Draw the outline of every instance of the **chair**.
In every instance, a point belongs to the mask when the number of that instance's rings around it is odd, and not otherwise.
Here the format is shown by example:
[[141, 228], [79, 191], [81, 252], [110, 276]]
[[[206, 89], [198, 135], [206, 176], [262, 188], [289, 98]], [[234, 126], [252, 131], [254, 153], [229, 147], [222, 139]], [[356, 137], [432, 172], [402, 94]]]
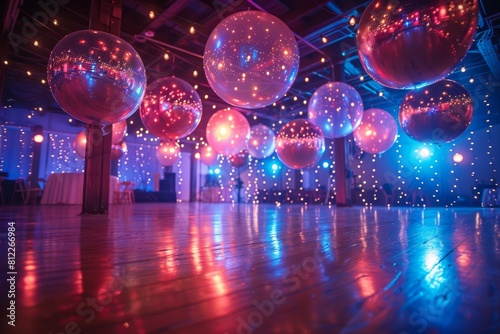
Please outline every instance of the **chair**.
[[27, 204], [28, 196], [28, 189], [26, 180], [22, 179], [16, 179], [15, 182], [13, 195], [12, 195], [10, 204], [14, 204], [16, 200], [16, 195], [18, 195], [21, 197], [22, 203], [26, 205]]
[[386, 183], [382, 185], [381, 189], [384, 196], [384, 200], [385, 206], [392, 205], [394, 196], [393, 185], [388, 183]]
[[46, 180], [42, 178], [38, 178], [36, 183], [32, 183], [34, 182], [28, 182], [27, 185], [27, 193], [26, 197], [25, 204], [36, 204], [39, 202], [39, 198], [42, 196], [44, 187], [39, 185], [41, 184], [39, 183], [45, 184]]
[[114, 202], [118, 204], [130, 204], [135, 202], [135, 198], [134, 193], [135, 182], [129, 181], [123, 181], [119, 183], [119, 190], [115, 191], [114, 196]]

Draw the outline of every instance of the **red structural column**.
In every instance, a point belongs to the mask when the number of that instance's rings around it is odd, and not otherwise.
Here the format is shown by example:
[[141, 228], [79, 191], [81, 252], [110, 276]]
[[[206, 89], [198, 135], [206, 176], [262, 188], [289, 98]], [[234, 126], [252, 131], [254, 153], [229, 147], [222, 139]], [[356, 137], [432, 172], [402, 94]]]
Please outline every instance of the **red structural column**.
[[[335, 171], [336, 191], [336, 205], [339, 207], [352, 206], [351, 197], [350, 172], [349, 144], [347, 137], [334, 138]], [[333, 77], [334, 81], [344, 81], [345, 77], [344, 72], [344, 63], [338, 63], [334, 65], [333, 72]]]
[[[87, 127], [87, 139], [83, 194], [82, 213], [87, 214], [108, 214], [111, 164], [112, 125], [104, 125], [89, 124]], [[118, 36], [120, 31], [122, 4], [122, 0], [92, 0], [89, 29], [107, 32]]]

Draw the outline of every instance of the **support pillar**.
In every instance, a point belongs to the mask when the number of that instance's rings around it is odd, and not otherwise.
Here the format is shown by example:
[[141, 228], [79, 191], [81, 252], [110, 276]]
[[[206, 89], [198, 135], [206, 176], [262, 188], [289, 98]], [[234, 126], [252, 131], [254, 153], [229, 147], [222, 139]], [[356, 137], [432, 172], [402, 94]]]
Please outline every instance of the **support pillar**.
[[[108, 214], [111, 164], [112, 125], [103, 126], [90, 123], [87, 127], [87, 139], [85, 165], [83, 197], [82, 210], [82, 214]], [[120, 32], [122, 4], [122, 0], [92, 0], [91, 7], [91, 13], [89, 29], [107, 32], [119, 36]]]
[[[350, 170], [349, 145], [347, 137], [343, 137], [339, 138], [335, 138], [334, 143], [335, 167], [336, 171], [335, 175], [336, 187], [336, 203], [337, 207], [349, 207], [352, 205], [351, 196], [351, 179], [350, 181], [351, 174]], [[333, 72], [333, 77], [334, 81], [342, 82], [345, 81], [344, 68], [343, 62], [334, 65]]]

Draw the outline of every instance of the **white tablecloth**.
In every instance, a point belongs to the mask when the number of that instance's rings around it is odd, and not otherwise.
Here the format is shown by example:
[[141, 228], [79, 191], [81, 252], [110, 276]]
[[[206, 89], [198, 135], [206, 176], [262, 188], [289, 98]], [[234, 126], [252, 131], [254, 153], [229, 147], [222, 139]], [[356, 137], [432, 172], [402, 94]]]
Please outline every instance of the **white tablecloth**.
[[[46, 183], [41, 201], [41, 204], [82, 204], [83, 200], [83, 195], [84, 173], [56, 173], [54, 174], [50, 174]], [[113, 203], [114, 192], [119, 190], [119, 182], [117, 177], [111, 175], [110, 179], [109, 194], [109, 204]]]

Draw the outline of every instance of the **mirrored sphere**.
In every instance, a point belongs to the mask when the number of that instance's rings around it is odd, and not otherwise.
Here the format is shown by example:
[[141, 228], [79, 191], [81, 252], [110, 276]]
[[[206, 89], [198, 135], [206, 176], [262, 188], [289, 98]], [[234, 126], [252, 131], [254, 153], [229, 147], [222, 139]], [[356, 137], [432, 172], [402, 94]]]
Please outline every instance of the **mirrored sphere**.
[[73, 117], [83, 122], [92, 124], [107, 123], [116, 123], [126, 119], [135, 112], [142, 100], [147, 82], [145, 68], [139, 55], [133, 47], [121, 38], [101, 31], [84, 30], [71, 33], [57, 43], [50, 55], [47, 67], [47, 76], [50, 89], [55, 99], [64, 111]]
[[320, 128], [306, 119], [296, 119], [285, 124], [278, 132], [276, 136], [276, 152], [281, 162], [290, 168], [295, 169], [300, 169], [314, 166], [320, 159], [325, 150], [325, 140]]
[[392, 147], [397, 138], [398, 130], [396, 121], [390, 113], [384, 110], [376, 108], [372, 108], [364, 111], [360, 125], [353, 132], [355, 144], [364, 151], [369, 153], [378, 154], [385, 152]]
[[206, 134], [208, 143], [216, 153], [227, 155], [236, 154], [246, 147], [250, 134], [250, 127], [246, 118], [238, 111], [231, 109], [223, 109], [216, 112], [208, 121], [206, 129]]
[[468, 52], [474, 38], [478, 21], [478, 0], [459, 0], [451, 2], [447, 0], [405, 1], [382, 0], [371, 2], [364, 12], [360, 21], [356, 38], [359, 58], [364, 69], [373, 79], [388, 87], [400, 89], [413, 89], [425, 86], [442, 79], [451, 73]]
[[174, 164], [177, 160], [180, 154], [180, 146], [176, 141], [172, 140], [161, 140], [159, 145], [157, 146], [156, 155], [158, 160], [162, 166], [170, 166]]
[[288, 90], [293, 83], [297, 75], [299, 67], [299, 52], [296, 40], [291, 30], [279, 19], [274, 16], [264, 12], [249, 10], [231, 15], [218, 24], [209, 37], [205, 47], [203, 65], [208, 82], [218, 96], [231, 105], [247, 108], [257, 108], [269, 105], [280, 99]]
[[363, 102], [361, 97], [357, 90], [351, 86], [342, 82], [328, 82], [317, 89], [311, 97], [308, 106], [308, 116], [309, 120], [321, 128], [323, 135], [327, 138], [338, 138], [346, 136], [354, 131], [361, 121], [363, 113]]
[[149, 131], [153, 135], [163, 139], [178, 139], [188, 135], [196, 128], [200, 121], [202, 116], [202, 103], [197, 91], [190, 84], [183, 80], [175, 77], [166, 77], [159, 79], [148, 85], [143, 101], [140, 107], [140, 116], [144, 125]]
[[406, 95], [401, 105], [398, 118], [401, 126], [405, 133], [413, 139], [421, 142], [434, 143], [444, 143], [449, 142], [455, 139], [463, 133], [471, 123], [473, 115], [473, 101], [471, 95], [463, 86], [456, 82], [449, 80], [443, 80], [429, 86], [411, 91]]
[[250, 138], [247, 145], [248, 153], [253, 157], [258, 159], [262, 159], [272, 155], [275, 150], [275, 135], [273, 131], [268, 127], [262, 124], [257, 124], [259, 125], [252, 126], [250, 130]]

